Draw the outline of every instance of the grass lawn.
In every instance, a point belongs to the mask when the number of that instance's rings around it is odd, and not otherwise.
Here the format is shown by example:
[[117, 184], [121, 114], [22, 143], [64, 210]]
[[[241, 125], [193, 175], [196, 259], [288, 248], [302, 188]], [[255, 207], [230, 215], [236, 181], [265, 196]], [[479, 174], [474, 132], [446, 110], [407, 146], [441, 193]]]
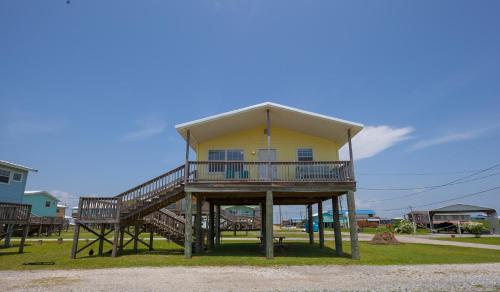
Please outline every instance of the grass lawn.
[[[25, 248], [25, 254], [17, 254], [17, 247], [5, 249], [0, 249], [0, 270], [58, 269], [79, 269], [148, 266], [210, 266], [243, 265], [268, 266], [275, 265], [325, 265], [329, 264], [348, 265], [354, 264], [379, 265], [414, 264], [471, 263], [500, 262], [500, 255], [497, 251], [449, 246], [440, 246], [413, 244], [406, 244], [394, 246], [372, 245], [364, 242], [360, 242], [361, 260], [357, 261], [344, 257], [335, 257], [331, 242], [327, 242], [327, 247], [321, 250], [317, 244], [312, 245], [302, 242], [286, 242], [284, 251], [275, 251], [275, 260], [266, 260], [257, 242], [232, 242], [227, 240], [216, 250], [199, 255], [195, 255], [192, 259], [184, 259], [183, 250], [180, 246], [161, 240], [156, 240], [154, 244], [157, 250], [150, 252], [140, 245], [140, 250], [138, 254], [133, 254], [130, 244], [125, 250], [125, 254], [113, 259], [109, 255], [101, 256], [88, 256], [88, 249], [79, 254], [76, 260], [69, 259], [71, 243], [67, 241], [61, 245], [54, 242], [44, 242], [41, 246], [31, 242]], [[53, 262], [53, 265], [22, 265], [31, 262]], [[344, 242], [345, 251], [349, 253], [349, 242]], [[111, 249], [111, 246], [105, 243], [105, 252]], [[96, 252], [97, 247], [95, 243], [91, 248]], [[80, 242], [79, 247], [83, 246], [85, 242]]]
[[449, 237], [445, 238], [432, 238], [435, 239], [447, 241], [465, 242], [472, 243], [487, 244], [496, 245], [500, 245], [500, 237], [482, 237], [478, 238], [472, 237], [456, 237], [454, 238]]

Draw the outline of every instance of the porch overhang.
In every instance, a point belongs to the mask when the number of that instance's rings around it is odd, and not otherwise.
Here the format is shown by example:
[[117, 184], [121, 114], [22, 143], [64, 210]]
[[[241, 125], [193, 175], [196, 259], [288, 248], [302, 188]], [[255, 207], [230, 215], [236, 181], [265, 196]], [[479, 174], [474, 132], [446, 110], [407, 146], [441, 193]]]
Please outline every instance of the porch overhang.
[[177, 132], [185, 139], [187, 139], [187, 131], [190, 130], [190, 146], [194, 149], [197, 144], [217, 137], [236, 132], [257, 127], [266, 124], [266, 111], [269, 110], [272, 127], [277, 127], [284, 128], [334, 141], [341, 147], [348, 142], [347, 131], [350, 130], [352, 138], [363, 129], [363, 125], [361, 124], [325, 115], [306, 111], [270, 102], [263, 103], [208, 117], [176, 125]]

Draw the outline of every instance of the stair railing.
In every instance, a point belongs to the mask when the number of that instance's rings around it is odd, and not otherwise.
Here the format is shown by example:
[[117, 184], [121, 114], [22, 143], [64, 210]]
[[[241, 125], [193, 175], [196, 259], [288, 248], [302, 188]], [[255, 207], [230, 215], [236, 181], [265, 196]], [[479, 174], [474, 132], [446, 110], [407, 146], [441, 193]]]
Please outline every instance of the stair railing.
[[139, 201], [145, 201], [152, 198], [159, 193], [163, 191], [172, 187], [179, 186], [182, 184], [184, 177], [184, 164], [178, 167], [143, 183], [116, 196], [122, 198], [122, 210], [134, 207]]

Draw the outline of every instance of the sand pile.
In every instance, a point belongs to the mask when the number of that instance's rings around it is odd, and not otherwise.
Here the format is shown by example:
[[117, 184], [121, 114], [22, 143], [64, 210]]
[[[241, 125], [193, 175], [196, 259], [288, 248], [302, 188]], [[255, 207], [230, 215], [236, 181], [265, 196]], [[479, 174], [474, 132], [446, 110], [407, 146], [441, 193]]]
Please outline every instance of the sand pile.
[[379, 233], [375, 234], [375, 235], [370, 242], [370, 243], [375, 244], [402, 244], [396, 239], [394, 234], [390, 232], [382, 232], [384, 233]]

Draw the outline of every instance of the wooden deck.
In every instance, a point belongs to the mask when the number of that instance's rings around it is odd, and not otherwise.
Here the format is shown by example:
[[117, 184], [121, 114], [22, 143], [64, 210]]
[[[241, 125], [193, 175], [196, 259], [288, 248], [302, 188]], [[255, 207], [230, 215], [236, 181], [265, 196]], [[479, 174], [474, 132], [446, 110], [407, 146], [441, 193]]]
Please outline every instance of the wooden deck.
[[0, 202], [0, 228], [5, 230], [0, 235], [0, 240], [4, 239], [4, 247], [10, 247], [10, 239], [12, 235], [13, 230], [16, 225], [23, 228], [22, 236], [19, 248], [19, 253], [22, 253], [24, 249], [25, 240], [27, 236], [29, 228], [29, 223], [31, 212], [31, 205], [23, 204], [8, 203]]

